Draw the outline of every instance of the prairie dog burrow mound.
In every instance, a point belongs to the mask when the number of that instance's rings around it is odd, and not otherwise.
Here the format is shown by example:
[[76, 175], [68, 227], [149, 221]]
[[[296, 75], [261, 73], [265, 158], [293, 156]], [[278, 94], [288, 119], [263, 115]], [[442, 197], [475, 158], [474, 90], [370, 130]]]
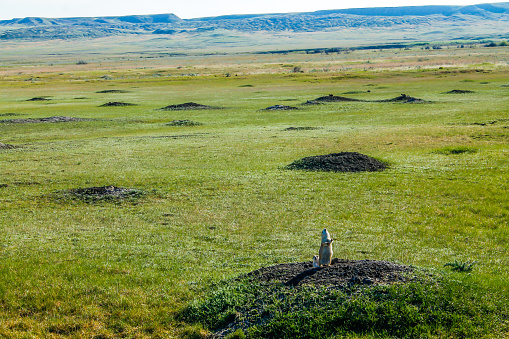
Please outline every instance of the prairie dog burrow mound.
[[52, 123], [69, 122], [73, 122], [90, 121], [91, 119], [80, 118], [64, 116], [51, 116], [53, 117], [42, 118], [38, 118], [18, 119], [12, 119], [0, 120], [0, 123], [25, 124], [26, 123]]
[[136, 104], [123, 102], [110, 102], [103, 104], [98, 107], [118, 107], [133, 106], [137, 106]]
[[100, 187], [93, 187], [72, 189], [59, 192], [63, 197], [80, 200], [93, 201], [102, 200], [136, 198], [140, 197], [146, 193], [142, 191], [135, 189], [119, 187], [111, 186], [102, 186]]
[[467, 94], [474, 93], [474, 91], [468, 90], [462, 90], [454, 89], [456, 90], [452, 90], [444, 93], [445, 94]]
[[297, 110], [298, 108], [296, 107], [284, 105], [272, 105], [274, 106], [270, 106], [262, 110], [269, 111], [282, 111], [293, 110]]
[[219, 107], [216, 107], [205, 105], [200, 104], [192, 102], [187, 102], [187, 103], [165, 106], [167, 107], [160, 108], [160, 110], [188, 110], [213, 109], [219, 109]]
[[421, 103], [425, 102], [425, 100], [418, 98], [413, 97], [406, 94], [402, 94], [399, 96], [394, 98], [382, 100], [376, 100], [372, 102], [392, 102], [411, 103]]
[[312, 101], [313, 102], [360, 102], [365, 100], [362, 100], [351, 98], [340, 96], [336, 96], [332, 94], [329, 94], [329, 95], [317, 98]]
[[26, 100], [27, 101], [49, 101], [53, 99], [46, 97], [34, 97]]
[[414, 269], [408, 266], [398, 264], [386, 261], [368, 260], [351, 260], [334, 258], [329, 266], [317, 268], [313, 266], [313, 261], [292, 263], [288, 263], [262, 268], [246, 274], [246, 278], [261, 282], [266, 282], [279, 281], [288, 286], [314, 285], [315, 286], [335, 286], [344, 287], [354, 285], [385, 285], [410, 281], [412, 279], [409, 275]]
[[294, 162], [287, 166], [287, 169], [296, 170], [321, 171], [344, 172], [380, 171], [385, 169], [388, 167], [386, 163], [362, 154], [355, 152], [342, 152], [340, 153], [333, 153], [325, 155], [313, 156], [303, 158]]

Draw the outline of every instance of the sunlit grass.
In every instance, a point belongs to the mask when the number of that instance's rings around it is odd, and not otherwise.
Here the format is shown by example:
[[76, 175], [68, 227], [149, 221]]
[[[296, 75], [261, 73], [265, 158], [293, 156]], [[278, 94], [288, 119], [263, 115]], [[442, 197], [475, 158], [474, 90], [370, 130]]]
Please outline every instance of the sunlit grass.
[[[336, 240], [335, 255], [341, 258], [389, 260], [439, 271], [449, 262], [476, 262], [470, 274], [472, 284], [508, 297], [509, 240], [507, 190], [509, 124], [507, 114], [506, 69], [487, 74], [459, 73], [437, 75], [435, 71], [381, 72], [358, 78], [344, 78], [344, 74], [248, 75], [238, 80], [222, 77], [130, 79], [73, 83], [58, 74], [37, 85], [18, 80], [0, 81], [3, 92], [1, 113], [13, 112], [23, 115], [0, 119], [69, 116], [92, 119], [80, 122], [35, 124], [0, 124], [0, 142], [23, 146], [0, 151], [0, 337], [177, 337], [187, 330], [174, 316], [191, 300], [204, 294], [212, 283], [276, 263], [310, 260], [318, 250], [320, 229], [328, 228]], [[302, 157], [345, 151], [356, 151], [389, 162], [389, 170], [372, 173], [332, 173], [288, 171], [285, 166]], [[107, 185], [137, 189], [148, 194], [126, 201], [85, 201], [55, 198], [62, 190]], [[388, 99], [404, 93], [430, 101], [422, 104], [348, 102], [314, 106], [299, 106], [302, 102], [325, 95], [357, 90], [366, 92], [349, 96], [366, 100]], [[157, 108], [190, 101], [225, 108], [220, 110], [162, 111]], [[298, 111], [267, 112], [260, 109], [279, 103], [299, 105]], [[117, 100], [139, 104], [132, 107], [97, 107], [105, 102]], [[441, 93], [460, 87], [476, 92], [453, 97]], [[167, 126], [174, 119], [201, 122], [196, 126]], [[54, 100], [42, 103], [24, 101], [30, 97], [49, 95]], [[123, 89], [130, 93], [98, 94], [103, 89]], [[104, 72], [82, 72], [82, 76], [97, 77]], [[289, 127], [312, 127], [317, 129], [285, 130]], [[506, 317], [499, 325], [507, 327]]]

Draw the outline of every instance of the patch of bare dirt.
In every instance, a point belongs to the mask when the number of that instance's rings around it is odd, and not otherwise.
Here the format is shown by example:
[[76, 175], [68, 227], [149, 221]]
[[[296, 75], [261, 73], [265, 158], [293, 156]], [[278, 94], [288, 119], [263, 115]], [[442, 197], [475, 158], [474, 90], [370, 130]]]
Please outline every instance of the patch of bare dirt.
[[296, 161], [286, 167], [289, 169], [299, 170], [320, 171], [347, 172], [377, 171], [381, 171], [387, 168], [387, 164], [378, 160], [356, 152], [343, 152], [339, 153], [335, 153], [324, 155], [306, 157]]
[[342, 286], [342, 287], [354, 285], [376, 285], [389, 284], [408, 281], [407, 273], [412, 272], [414, 268], [386, 261], [368, 260], [350, 260], [334, 258], [329, 266], [318, 268], [314, 268], [312, 262], [302, 262], [281, 264], [273, 266], [261, 268], [255, 271], [246, 274], [246, 277], [255, 281], [262, 282], [280, 281], [287, 286], [299, 286], [303, 285], [326, 286]]
[[202, 125], [202, 123], [189, 120], [174, 120], [170, 122], [165, 125], [172, 126], [195, 126]]
[[102, 186], [100, 187], [93, 187], [72, 189], [60, 192], [64, 197], [88, 201], [109, 200], [114, 200], [130, 198], [135, 198], [139, 197], [144, 194], [141, 190], [111, 186]]
[[136, 104], [121, 102], [109, 102], [99, 106], [100, 107], [119, 107], [132, 106], [136, 106]]
[[278, 111], [295, 110], [299, 109], [297, 108], [292, 106], [280, 105], [274, 105], [266, 108], [263, 110]]
[[87, 121], [91, 120], [89, 119], [79, 118], [63, 116], [52, 116], [54, 117], [43, 118], [39, 118], [19, 119], [14, 119], [0, 120], [0, 123], [13, 123], [17, 124], [32, 123], [49, 123], [68, 122]]
[[216, 107], [205, 105], [200, 104], [192, 102], [188, 102], [186, 103], [174, 105], [171, 105], [161, 108], [161, 110], [186, 110], [205, 109], [218, 109], [218, 107]]

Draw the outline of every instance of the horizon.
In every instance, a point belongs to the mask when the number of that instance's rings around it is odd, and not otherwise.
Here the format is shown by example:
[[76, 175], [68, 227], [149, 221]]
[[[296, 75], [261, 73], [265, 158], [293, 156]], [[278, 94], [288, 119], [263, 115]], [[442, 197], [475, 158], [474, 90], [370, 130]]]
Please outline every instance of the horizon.
[[118, 0], [110, 1], [106, 4], [102, 3], [97, 0], [76, 0], [70, 3], [60, 0], [51, 0], [43, 2], [35, 0], [21, 0], [12, 5], [4, 7], [0, 16], [0, 20], [9, 20], [30, 17], [55, 18], [78, 17], [112, 17], [134, 15], [174, 14], [182, 19], [193, 19], [207, 17], [254, 14], [265, 14], [311, 12], [323, 10], [333, 10], [359, 8], [430, 6], [464, 6], [488, 3], [504, 3], [508, 1], [491, 1], [469, 0], [465, 1], [451, 0], [445, 4], [441, 1], [433, 0], [413, 0], [409, 1], [397, 0], [384, 1], [376, 0], [361, 0], [357, 2], [357, 6], [348, 6], [333, 0], [318, 0], [311, 3], [301, 0], [291, 2], [287, 1], [275, 3], [269, 0], [259, 1], [255, 4], [239, 4], [235, 1], [229, 0], [217, 0], [212, 8], [209, 3], [201, 0], [189, 1], [184, 4], [174, 4], [168, 5], [166, 1], [156, 0], [146, 0], [141, 8], [139, 2], [132, 1], [122, 2]]

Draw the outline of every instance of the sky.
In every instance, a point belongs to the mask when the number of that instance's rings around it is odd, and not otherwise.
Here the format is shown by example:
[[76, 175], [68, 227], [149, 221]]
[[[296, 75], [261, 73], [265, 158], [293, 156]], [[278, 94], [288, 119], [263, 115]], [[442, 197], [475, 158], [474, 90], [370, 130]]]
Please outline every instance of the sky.
[[285, 0], [281, 1], [271, 0], [141, 0], [0, 0], [0, 20], [6, 20], [14, 18], [22, 18], [31, 16], [52, 18], [71, 17], [118, 16], [140, 14], [161, 14], [172, 13], [182, 18], [192, 18], [233, 14], [249, 14], [301, 12], [332, 9], [377, 7], [436, 5], [467, 5], [483, 3], [506, 2], [494, 0], [383, 0], [365, 0], [349, 1], [327, 0]]

